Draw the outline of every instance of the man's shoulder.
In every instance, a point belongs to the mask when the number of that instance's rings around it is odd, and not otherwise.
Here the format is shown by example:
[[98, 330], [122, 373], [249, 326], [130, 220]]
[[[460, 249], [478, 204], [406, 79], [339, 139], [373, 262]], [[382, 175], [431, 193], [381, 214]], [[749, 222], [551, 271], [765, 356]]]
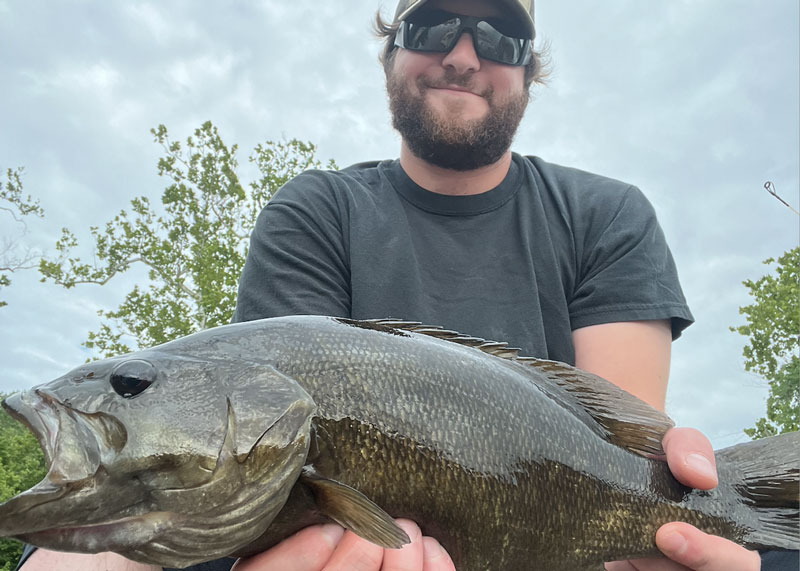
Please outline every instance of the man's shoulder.
[[533, 155], [520, 155], [520, 159], [528, 168], [532, 170], [545, 186], [553, 191], [564, 193], [576, 193], [597, 195], [599, 193], [616, 193], [623, 194], [637, 187], [626, 182], [604, 175], [577, 168], [550, 162]]
[[547, 213], [551, 217], [555, 215], [563, 219], [573, 221], [573, 225], [584, 225], [592, 222], [601, 226], [609, 222], [622, 212], [625, 220], [644, 220], [654, 216], [653, 208], [646, 196], [638, 187], [614, 178], [580, 169], [548, 162], [536, 156], [525, 156], [520, 158]]
[[309, 169], [294, 177], [281, 187], [276, 195], [282, 199], [287, 199], [302, 196], [319, 195], [333, 199], [338, 197], [355, 194], [372, 193], [384, 183], [380, 171], [390, 165], [392, 161], [368, 161], [354, 164], [338, 170]]

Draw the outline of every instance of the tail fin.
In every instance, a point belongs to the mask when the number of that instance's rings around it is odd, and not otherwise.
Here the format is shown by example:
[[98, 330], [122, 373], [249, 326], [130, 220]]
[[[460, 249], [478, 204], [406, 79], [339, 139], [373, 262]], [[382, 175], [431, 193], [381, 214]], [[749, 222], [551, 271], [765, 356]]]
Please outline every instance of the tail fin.
[[739, 491], [746, 502], [753, 507], [761, 524], [760, 528], [752, 531], [746, 539], [750, 548], [761, 549], [800, 549], [800, 538], [798, 525], [800, 521], [800, 432], [792, 432], [738, 445], [715, 452], [718, 461], [728, 464], [743, 477], [742, 486]]

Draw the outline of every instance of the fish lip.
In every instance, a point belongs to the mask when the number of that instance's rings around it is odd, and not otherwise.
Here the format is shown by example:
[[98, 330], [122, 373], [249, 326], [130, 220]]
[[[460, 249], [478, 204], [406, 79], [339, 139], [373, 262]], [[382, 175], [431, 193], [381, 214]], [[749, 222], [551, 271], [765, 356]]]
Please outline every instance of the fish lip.
[[[130, 548], [131, 540], [143, 543], [152, 539], [177, 523], [182, 519], [179, 515], [173, 512], [151, 512], [142, 514], [131, 515], [117, 520], [81, 525], [48, 528], [29, 532], [23, 532], [16, 535], [17, 539], [36, 545], [57, 547], [59, 543], [76, 547], [85, 547], [89, 548], [93, 545], [100, 544], [114, 548]], [[113, 538], [118, 538], [119, 544], [113, 545]]]
[[[25, 393], [19, 393], [2, 401], [2, 406], [10, 416], [25, 426], [37, 440], [44, 455], [46, 467], [49, 471], [53, 464], [55, 455], [55, 440], [58, 430], [58, 419], [55, 399], [51, 396], [38, 389]], [[34, 402], [25, 398], [31, 396], [35, 397]], [[18, 402], [17, 406], [12, 405]]]
[[[126, 436], [123, 426], [118, 424], [112, 416], [108, 419], [74, 409], [43, 389], [35, 389], [26, 392], [14, 394], [0, 403], [10, 416], [23, 425], [34, 435], [44, 456], [46, 471], [42, 480], [32, 487], [0, 504], [5, 507], [21, 496], [39, 497], [41, 504], [61, 498], [73, 485], [95, 477], [104, 466], [98, 435], [116, 454], [124, 444]], [[62, 447], [79, 445], [88, 455], [78, 466], [62, 463]], [[74, 441], [82, 435], [76, 434], [75, 429], [91, 432], [91, 441], [85, 439]], [[99, 426], [107, 429], [103, 431], [96, 430]]]

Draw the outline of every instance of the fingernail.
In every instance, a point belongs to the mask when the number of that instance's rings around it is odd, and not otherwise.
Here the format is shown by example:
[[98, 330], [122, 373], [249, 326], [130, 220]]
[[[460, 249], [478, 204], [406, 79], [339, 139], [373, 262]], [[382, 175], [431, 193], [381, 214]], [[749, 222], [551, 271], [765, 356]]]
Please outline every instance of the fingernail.
[[660, 538], [659, 546], [664, 552], [668, 552], [671, 554], [681, 554], [685, 549], [688, 543], [685, 537], [677, 531], [673, 531], [666, 534]]
[[441, 558], [445, 552], [441, 545], [433, 538], [427, 536], [423, 538], [423, 548], [424, 560], [431, 561]]
[[688, 454], [685, 461], [687, 466], [691, 468], [696, 473], [717, 482], [717, 478], [716, 470], [706, 456], [696, 453]]
[[407, 544], [403, 547], [405, 547], [416, 541], [418, 541], [421, 537], [421, 532], [419, 527], [414, 522], [406, 520], [397, 520], [396, 522], [399, 527], [404, 531], [405, 531], [411, 543]]
[[344, 533], [344, 529], [340, 525], [334, 524], [326, 524], [321, 526], [321, 531], [324, 537], [329, 541], [331, 546], [334, 547], [338, 544], [342, 537]]

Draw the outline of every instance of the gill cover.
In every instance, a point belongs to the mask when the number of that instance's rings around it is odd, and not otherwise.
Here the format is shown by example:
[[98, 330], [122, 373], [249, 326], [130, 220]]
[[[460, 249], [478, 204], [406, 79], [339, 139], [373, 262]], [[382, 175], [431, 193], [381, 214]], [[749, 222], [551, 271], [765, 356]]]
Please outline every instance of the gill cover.
[[161, 490], [151, 493], [162, 508], [169, 506], [179, 523], [165, 528], [160, 537], [150, 539], [147, 543], [115, 550], [126, 557], [140, 562], [181, 568], [227, 555], [251, 543], [263, 534], [284, 504], [304, 465], [310, 442], [310, 422], [316, 407], [312, 398], [295, 380], [266, 365], [247, 365], [232, 373], [228, 380], [226, 425], [220, 432], [220, 447], [216, 465], [205, 483], [194, 488]]

